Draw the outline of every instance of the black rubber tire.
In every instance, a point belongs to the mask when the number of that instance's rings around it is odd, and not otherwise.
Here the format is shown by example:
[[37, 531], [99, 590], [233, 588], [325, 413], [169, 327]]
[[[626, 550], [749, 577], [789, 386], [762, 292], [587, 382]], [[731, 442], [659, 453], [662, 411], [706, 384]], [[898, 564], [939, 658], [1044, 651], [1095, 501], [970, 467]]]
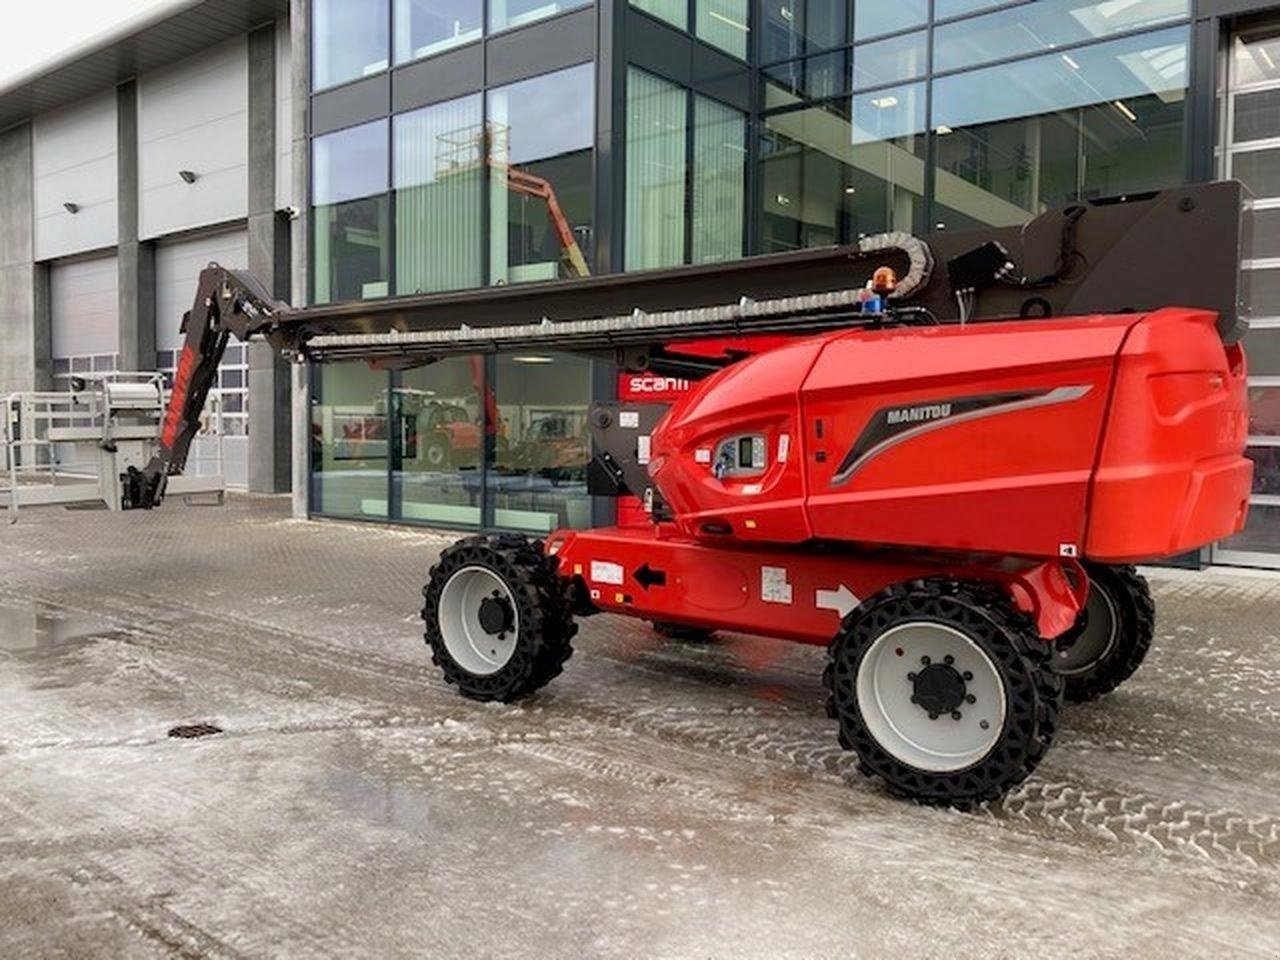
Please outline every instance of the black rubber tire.
[[703, 644], [712, 642], [716, 637], [716, 630], [661, 621], [653, 621], [652, 626], [654, 632], [663, 637], [688, 643]]
[[[996, 800], [1025, 780], [1035, 769], [1053, 741], [1063, 697], [1063, 681], [1045, 668], [1050, 648], [1038, 636], [1030, 619], [1018, 612], [1004, 593], [984, 584], [939, 580], [918, 580], [888, 588], [864, 602], [846, 617], [830, 646], [823, 680], [829, 693], [827, 714], [838, 721], [841, 747], [858, 752], [860, 773], [883, 781], [893, 794], [928, 804], [967, 808], [978, 802]], [[961, 631], [984, 651], [1002, 678], [1007, 702], [1005, 722], [1001, 737], [985, 757], [965, 769], [952, 772], [927, 772], [900, 761], [876, 741], [865, 723], [857, 701], [856, 680], [859, 666], [878, 636], [898, 624], [922, 620], [940, 623]]]
[[[1084, 566], [1089, 577], [1091, 591], [1098, 590], [1106, 594], [1119, 621], [1113, 642], [1080, 672], [1064, 674], [1067, 701], [1077, 703], [1091, 701], [1111, 692], [1134, 674], [1147, 655], [1154, 637], [1155, 623], [1155, 605], [1148, 582], [1131, 566], [1114, 566], [1085, 562]], [[1078, 636], [1087, 627], [1087, 615], [1083, 614], [1072, 633]]]
[[430, 469], [445, 470], [452, 466], [452, 457], [450, 444], [446, 436], [441, 433], [430, 433], [424, 440], [424, 461]]
[[[456, 685], [463, 696], [480, 701], [512, 702], [531, 695], [559, 675], [573, 651], [571, 641], [577, 632], [564, 583], [556, 572], [556, 560], [543, 554], [543, 544], [518, 535], [472, 536], [446, 549], [432, 569], [424, 593], [425, 640], [446, 683]], [[491, 675], [477, 675], [465, 669], [450, 655], [440, 630], [438, 614], [442, 589], [453, 573], [466, 566], [483, 566], [502, 577], [517, 605], [519, 626], [514, 653], [502, 669]]]

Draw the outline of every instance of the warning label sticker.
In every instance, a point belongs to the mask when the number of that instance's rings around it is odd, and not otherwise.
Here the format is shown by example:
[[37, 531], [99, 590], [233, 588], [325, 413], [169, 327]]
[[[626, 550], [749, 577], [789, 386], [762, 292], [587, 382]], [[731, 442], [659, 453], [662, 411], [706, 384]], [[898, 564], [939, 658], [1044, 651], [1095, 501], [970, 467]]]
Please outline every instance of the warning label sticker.
[[619, 415], [619, 426], [623, 428], [629, 428], [634, 429], [639, 427], [640, 420], [638, 411], [621, 411]]
[[593, 582], [615, 585], [623, 585], [625, 578], [625, 572], [622, 565], [604, 561], [592, 561], [590, 568], [590, 578]]
[[764, 602], [790, 605], [793, 601], [793, 590], [787, 579], [788, 573], [786, 568], [762, 566], [761, 571], [761, 597]]
[[648, 435], [637, 437], [637, 462], [641, 465], [646, 465], [650, 463], [651, 459], [651, 439]]

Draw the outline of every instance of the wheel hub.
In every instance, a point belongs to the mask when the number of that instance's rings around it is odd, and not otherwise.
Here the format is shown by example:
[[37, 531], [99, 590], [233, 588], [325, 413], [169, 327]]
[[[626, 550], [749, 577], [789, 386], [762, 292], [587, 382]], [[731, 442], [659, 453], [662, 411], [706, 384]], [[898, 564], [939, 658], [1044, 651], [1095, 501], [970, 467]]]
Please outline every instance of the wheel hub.
[[478, 615], [479, 624], [488, 635], [501, 635], [510, 630], [514, 621], [514, 613], [510, 604], [505, 598], [494, 595], [483, 599], [480, 605]]
[[965, 682], [959, 671], [949, 664], [941, 663], [931, 663], [916, 674], [913, 683], [913, 702], [932, 715], [946, 715], [958, 710], [965, 701], [967, 690]]

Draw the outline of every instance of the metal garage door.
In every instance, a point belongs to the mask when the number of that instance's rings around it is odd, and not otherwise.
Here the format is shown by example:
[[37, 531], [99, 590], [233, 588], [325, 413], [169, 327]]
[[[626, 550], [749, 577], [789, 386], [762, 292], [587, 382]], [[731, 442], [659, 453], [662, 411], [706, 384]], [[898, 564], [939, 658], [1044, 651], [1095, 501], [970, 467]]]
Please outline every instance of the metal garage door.
[[[199, 272], [212, 261], [237, 270], [247, 268], [248, 243], [246, 231], [238, 230], [158, 246], [156, 253], [156, 322], [157, 368], [172, 374], [182, 342], [180, 327], [183, 314], [192, 308]], [[219, 399], [224, 438], [225, 473], [229, 485], [246, 489], [248, 482], [247, 354], [245, 345], [232, 341], [220, 367], [218, 386], [211, 394], [211, 402]], [[213, 440], [199, 438], [193, 448], [189, 469], [196, 474], [212, 468]]]
[[63, 389], [72, 373], [114, 371], [116, 367], [118, 348], [118, 270], [116, 257], [112, 255], [83, 260], [53, 263], [50, 272], [50, 298], [53, 364], [56, 389]]

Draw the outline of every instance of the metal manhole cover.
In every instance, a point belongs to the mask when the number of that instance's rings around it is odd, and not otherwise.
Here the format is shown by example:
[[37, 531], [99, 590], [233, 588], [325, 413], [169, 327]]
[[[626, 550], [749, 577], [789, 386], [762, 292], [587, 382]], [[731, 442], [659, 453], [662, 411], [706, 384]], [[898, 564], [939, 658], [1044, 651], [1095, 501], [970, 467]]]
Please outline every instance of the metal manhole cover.
[[221, 728], [215, 725], [207, 723], [197, 723], [185, 725], [179, 725], [172, 728], [168, 731], [169, 738], [188, 739], [194, 739], [218, 734], [223, 732]]

